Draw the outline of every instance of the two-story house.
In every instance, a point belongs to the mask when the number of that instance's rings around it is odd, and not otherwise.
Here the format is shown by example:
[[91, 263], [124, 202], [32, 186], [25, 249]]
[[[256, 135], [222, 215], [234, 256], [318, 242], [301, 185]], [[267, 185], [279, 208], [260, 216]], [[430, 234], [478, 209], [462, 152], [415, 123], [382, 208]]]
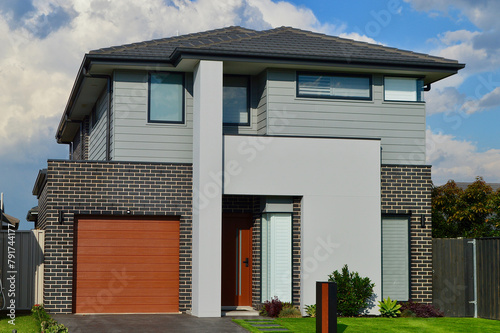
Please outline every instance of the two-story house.
[[425, 104], [422, 93], [431, 88], [431, 84], [456, 73], [465, 66], [457, 61], [285, 27], [260, 32], [236, 26], [222, 29], [96, 50], [85, 55], [56, 133], [57, 142], [69, 145], [69, 160], [49, 160], [47, 169], [40, 172], [32, 192], [39, 197], [38, 227], [45, 230], [45, 307], [53, 313], [153, 313], [188, 312], [201, 317], [220, 316], [222, 307], [254, 306], [275, 296], [301, 306], [315, 303], [315, 282], [327, 280], [329, 274], [345, 265], [375, 282], [376, 301], [389, 296], [394, 299], [432, 302], [431, 224], [431, 167], [425, 164]]

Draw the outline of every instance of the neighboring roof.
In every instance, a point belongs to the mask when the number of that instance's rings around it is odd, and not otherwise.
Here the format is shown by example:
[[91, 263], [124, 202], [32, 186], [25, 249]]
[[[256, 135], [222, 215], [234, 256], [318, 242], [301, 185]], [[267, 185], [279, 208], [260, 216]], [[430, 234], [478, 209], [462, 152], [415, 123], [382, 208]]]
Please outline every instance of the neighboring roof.
[[[474, 183], [472, 182], [455, 182], [456, 186], [463, 190], [467, 189], [468, 186]], [[491, 188], [492, 186], [493, 191], [498, 191], [496, 190], [500, 189], [500, 183], [486, 183], [487, 186], [488, 184]]]
[[215, 30], [112, 47], [93, 50], [88, 54], [88, 58], [106, 58], [136, 60], [155, 60], [175, 62], [182, 53], [253, 57], [274, 57], [291, 59], [324, 60], [335, 62], [396, 65], [434, 67], [460, 69], [466, 66], [454, 60], [373, 44], [287, 27], [283, 27], [262, 31], [258, 31], [234, 26]]
[[19, 224], [20, 220], [5, 213], [1, 212], [0, 213], [0, 221], [3, 222], [8, 223], [12, 225], [17, 229]]
[[38, 197], [39, 197], [46, 183], [47, 175], [47, 169], [40, 169], [36, 180], [32, 191], [32, 194]]

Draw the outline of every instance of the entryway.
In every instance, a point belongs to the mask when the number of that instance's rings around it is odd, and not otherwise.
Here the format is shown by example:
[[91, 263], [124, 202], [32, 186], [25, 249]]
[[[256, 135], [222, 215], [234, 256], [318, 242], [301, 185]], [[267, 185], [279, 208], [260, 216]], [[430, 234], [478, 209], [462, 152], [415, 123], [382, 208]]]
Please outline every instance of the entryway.
[[253, 220], [251, 214], [235, 213], [224, 213], [222, 220], [222, 283], [221, 287], [222, 291], [222, 307], [243, 307], [252, 305], [252, 230]]

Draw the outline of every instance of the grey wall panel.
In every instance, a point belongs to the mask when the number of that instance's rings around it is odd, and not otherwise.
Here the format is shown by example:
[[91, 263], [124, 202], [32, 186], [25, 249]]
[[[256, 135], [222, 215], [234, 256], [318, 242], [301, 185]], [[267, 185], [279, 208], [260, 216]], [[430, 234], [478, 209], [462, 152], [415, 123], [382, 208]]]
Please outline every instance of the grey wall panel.
[[96, 103], [96, 113], [98, 120], [95, 126], [91, 126], [89, 140], [89, 160], [106, 160], [106, 136], [107, 120], [108, 98], [109, 97], [105, 89], [102, 94], [98, 99]]
[[116, 71], [114, 77], [114, 108], [113, 112], [114, 124], [114, 147], [113, 156], [114, 160], [187, 163], [192, 163], [192, 133], [193, 129], [192, 114], [192, 95], [193, 77], [191, 73], [187, 73], [185, 79], [185, 124], [148, 123], [148, 71]]
[[285, 70], [269, 69], [268, 73], [266, 102], [267, 106], [267, 134], [283, 135], [382, 138], [382, 163], [393, 164], [403, 164], [407, 163], [420, 164], [425, 164], [425, 103], [384, 102], [383, 97], [383, 76], [378, 74], [372, 76], [372, 101], [363, 101], [313, 98], [296, 98], [296, 72], [292, 70]]

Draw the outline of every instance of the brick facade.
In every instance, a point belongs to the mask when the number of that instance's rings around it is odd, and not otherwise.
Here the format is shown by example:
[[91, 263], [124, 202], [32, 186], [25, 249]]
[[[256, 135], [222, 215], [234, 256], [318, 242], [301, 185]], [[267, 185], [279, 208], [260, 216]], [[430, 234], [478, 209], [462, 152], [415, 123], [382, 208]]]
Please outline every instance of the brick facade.
[[[192, 166], [188, 164], [173, 164], [118, 162], [62, 161], [48, 160], [47, 181], [39, 197], [40, 214], [38, 226], [46, 231], [45, 240], [44, 304], [51, 313], [72, 313], [73, 265], [73, 225], [75, 216], [96, 215], [150, 216], [175, 215], [180, 217], [180, 280], [179, 311], [185, 311], [191, 308], [191, 272], [192, 250], [191, 246], [192, 222]], [[64, 212], [64, 222], [59, 224], [59, 211]], [[125, 214], [130, 209], [130, 215]]]
[[[430, 166], [424, 166], [382, 165], [381, 174], [381, 183], [382, 214], [398, 214], [411, 216], [410, 223], [410, 265], [411, 281], [410, 298], [414, 301], [432, 303], [432, 235], [431, 212], [431, 190], [432, 186]], [[424, 219], [425, 227], [421, 227], [421, 215]]]

